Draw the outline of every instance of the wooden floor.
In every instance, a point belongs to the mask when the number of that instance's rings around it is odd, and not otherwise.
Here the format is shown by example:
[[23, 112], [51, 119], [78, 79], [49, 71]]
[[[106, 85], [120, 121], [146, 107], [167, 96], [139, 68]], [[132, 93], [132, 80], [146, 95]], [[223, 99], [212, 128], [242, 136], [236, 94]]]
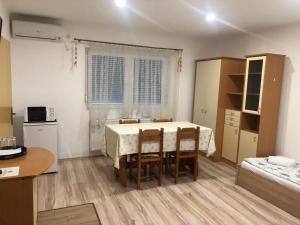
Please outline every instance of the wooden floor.
[[37, 224], [40, 225], [101, 225], [97, 215], [96, 212], [95, 208], [93, 204], [84, 204], [84, 205], [69, 207], [58, 209], [51, 210], [47, 211], [43, 211], [38, 213], [38, 220]]
[[123, 188], [116, 179], [113, 172], [112, 163], [108, 158], [102, 157], [96, 158], [75, 159], [59, 161], [60, 168], [57, 174], [44, 175], [38, 178], [38, 207], [40, 211], [93, 202], [95, 206], [102, 224], [131, 224], [168, 224], [172, 225], [181, 224], [244, 224], [276, 224], [280, 225], [289, 224], [300, 224], [299, 220], [276, 207], [234, 184], [235, 176], [235, 169], [223, 163], [214, 163], [201, 156], [199, 162], [200, 169], [198, 181], [193, 182], [187, 177], [179, 178], [179, 184], [175, 185], [170, 177], [165, 178], [161, 187], [156, 187], [157, 181], [142, 182], [142, 191], [135, 190], [135, 184], [131, 183], [128, 188]]

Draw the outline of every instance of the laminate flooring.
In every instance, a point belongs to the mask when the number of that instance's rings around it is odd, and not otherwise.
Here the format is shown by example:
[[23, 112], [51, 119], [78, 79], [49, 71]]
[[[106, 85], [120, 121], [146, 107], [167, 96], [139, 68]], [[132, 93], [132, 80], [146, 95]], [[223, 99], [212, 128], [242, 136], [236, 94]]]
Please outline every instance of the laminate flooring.
[[94, 205], [90, 203], [82, 205], [63, 208], [44, 211], [38, 213], [38, 220], [37, 224], [40, 225], [101, 225], [94, 206]]
[[135, 182], [131, 181], [127, 188], [123, 188], [114, 175], [113, 164], [109, 158], [103, 157], [84, 158], [63, 160], [59, 161], [59, 173], [43, 175], [38, 178], [38, 210], [41, 211], [89, 203], [94, 203], [100, 219], [103, 225], [116, 225], [151, 224], [155, 225], [164, 224], [176, 225], [181, 224], [226, 224], [230, 225], [239, 224], [275, 224], [279, 225], [300, 224], [300, 220], [254, 195], [241, 187], [234, 185], [236, 170], [223, 162], [215, 163], [202, 156], [199, 159], [199, 177], [194, 183], [190, 177], [179, 177], [179, 183], [175, 185], [172, 178], [168, 176], [164, 177], [162, 187], [157, 186], [157, 180], [143, 182], [139, 191], [135, 190]]

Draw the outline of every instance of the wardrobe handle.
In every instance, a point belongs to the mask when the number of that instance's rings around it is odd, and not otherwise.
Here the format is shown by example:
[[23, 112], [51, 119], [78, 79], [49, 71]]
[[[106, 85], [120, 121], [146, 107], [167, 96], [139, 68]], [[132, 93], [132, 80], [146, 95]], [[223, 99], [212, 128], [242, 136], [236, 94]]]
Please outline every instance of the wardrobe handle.
[[238, 133], [238, 129], [235, 129], [235, 135], [239, 134]]
[[256, 136], [255, 138], [254, 136], [253, 141], [256, 142], [257, 140]]

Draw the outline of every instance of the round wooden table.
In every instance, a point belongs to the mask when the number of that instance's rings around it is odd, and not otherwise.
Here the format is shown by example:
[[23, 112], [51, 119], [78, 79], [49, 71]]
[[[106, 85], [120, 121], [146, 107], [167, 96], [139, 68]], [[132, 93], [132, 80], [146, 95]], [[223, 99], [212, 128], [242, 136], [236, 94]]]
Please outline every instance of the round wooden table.
[[19, 175], [14, 177], [0, 178], [0, 225], [35, 225], [37, 222], [37, 181], [36, 177], [40, 175], [50, 167], [54, 161], [54, 157], [52, 153], [46, 149], [35, 147], [31, 148], [27, 148], [27, 155], [18, 158], [6, 160], [0, 160], [0, 168], [15, 167], [19, 167]]

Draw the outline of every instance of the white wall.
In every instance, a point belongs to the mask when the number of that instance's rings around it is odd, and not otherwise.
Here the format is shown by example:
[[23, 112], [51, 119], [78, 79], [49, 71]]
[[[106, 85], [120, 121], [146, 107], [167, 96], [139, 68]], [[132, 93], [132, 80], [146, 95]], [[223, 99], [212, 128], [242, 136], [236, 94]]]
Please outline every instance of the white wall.
[[[58, 43], [39, 41], [12, 39], [12, 72], [13, 94], [13, 104], [14, 110], [17, 114], [14, 125], [14, 132], [18, 140], [22, 140], [22, 133], [23, 111], [24, 107], [30, 105], [46, 105], [55, 107], [59, 123], [59, 157], [71, 157], [84, 156], [88, 155], [88, 113], [84, 104], [84, 87], [85, 83], [84, 76], [84, 66], [83, 68], [84, 57], [79, 57], [79, 65], [77, 69], [71, 70], [71, 53], [66, 51], [63, 43]], [[83, 56], [81, 48], [78, 55]]]
[[263, 32], [232, 37], [222, 38], [217, 39], [207, 44], [212, 51], [206, 56], [221, 55], [225, 55], [235, 57], [242, 57], [248, 54], [262, 53], [267, 52], [282, 54], [286, 55], [283, 85], [280, 111], [278, 133], [277, 138], [276, 153], [282, 155], [295, 158], [300, 161], [300, 140], [299, 136], [300, 120], [300, 103], [299, 105], [300, 94], [300, 24], [295, 24], [289, 26], [278, 28]]
[[[22, 137], [22, 122], [23, 108], [27, 105], [51, 105], [55, 107], [57, 112], [59, 123], [59, 140], [60, 144], [59, 153], [60, 158], [85, 156], [89, 155], [88, 144], [88, 112], [85, 107], [84, 98], [85, 73], [84, 52], [83, 46], [79, 46], [79, 60], [77, 69], [71, 69], [71, 51], [66, 51], [64, 44], [32, 40], [12, 39], [12, 67], [13, 89], [13, 106], [17, 116], [15, 120], [15, 133], [20, 141]], [[201, 51], [201, 45], [196, 41], [188, 38], [171, 36], [162, 34], [155, 34], [143, 32], [125, 31], [82, 25], [65, 24], [66, 31], [75, 37], [98, 40], [116, 42], [136, 44], [177, 48], [184, 48], [183, 65], [183, 71], [180, 78], [180, 83], [178, 111], [178, 119], [190, 121], [192, 116], [194, 77], [194, 60], [206, 51]]]
[[5, 6], [4, 5], [2, 0], [0, 0], [0, 15], [3, 21], [2, 28], [2, 36], [7, 39], [9, 40], [10, 39], [10, 35], [9, 28], [10, 27], [9, 20], [9, 14]]

